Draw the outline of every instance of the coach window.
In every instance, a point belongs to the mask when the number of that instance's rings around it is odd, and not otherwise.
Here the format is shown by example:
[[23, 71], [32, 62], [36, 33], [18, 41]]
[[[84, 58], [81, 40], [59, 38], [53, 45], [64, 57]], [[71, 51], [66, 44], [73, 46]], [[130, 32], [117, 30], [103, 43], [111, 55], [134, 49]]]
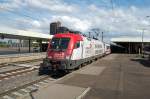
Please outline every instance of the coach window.
[[75, 48], [79, 48], [80, 46], [80, 42], [79, 41], [75, 44]]
[[107, 49], [110, 49], [110, 46], [107, 46]]

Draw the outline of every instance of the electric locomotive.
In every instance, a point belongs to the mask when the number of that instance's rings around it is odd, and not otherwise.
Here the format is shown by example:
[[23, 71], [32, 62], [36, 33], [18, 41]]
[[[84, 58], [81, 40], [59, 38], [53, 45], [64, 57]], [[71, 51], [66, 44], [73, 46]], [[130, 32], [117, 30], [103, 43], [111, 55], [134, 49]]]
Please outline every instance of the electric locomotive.
[[49, 43], [49, 46], [48, 46], [46, 58], [44, 59], [42, 64], [41, 65], [39, 69], [39, 73], [43, 73], [44, 71], [48, 72], [47, 71], [55, 70], [53, 71], [60, 70], [69, 71], [79, 67], [80, 66], [85, 63], [90, 62], [94, 60], [96, 60], [100, 57], [104, 56], [105, 54], [105, 52], [104, 43], [102, 42], [101, 41], [86, 37], [80, 34], [70, 33], [72, 32], [66, 32], [68, 33], [63, 33], [55, 34]]

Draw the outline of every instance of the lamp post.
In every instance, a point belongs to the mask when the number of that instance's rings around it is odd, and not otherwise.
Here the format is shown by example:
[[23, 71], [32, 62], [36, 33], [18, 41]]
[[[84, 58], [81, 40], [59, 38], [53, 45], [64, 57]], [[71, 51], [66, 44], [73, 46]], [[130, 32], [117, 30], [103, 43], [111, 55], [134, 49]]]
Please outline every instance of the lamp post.
[[[143, 43], [144, 33], [145, 29], [142, 29], [142, 45], [141, 43], [142, 50], [141, 48], [142, 54], [142, 58], [144, 58], [144, 49], [143, 51], [144, 47], [144, 41]], [[150, 18], [150, 16], [146, 16], [146, 18]]]
[[[146, 16], [146, 18], [150, 18], [150, 16]], [[150, 59], [150, 54], [148, 55], [149, 57], [149, 61]], [[150, 25], [149, 24], [149, 26], [150, 26]]]
[[103, 43], [103, 39], [104, 35], [103, 36], [104, 32], [102, 32], [102, 41]]
[[144, 45], [143, 41], [144, 31], [146, 29], [142, 29], [142, 46], [141, 44], [142, 50], [141, 48], [142, 54], [142, 58], [144, 58], [144, 52], [143, 48], [144, 50]]

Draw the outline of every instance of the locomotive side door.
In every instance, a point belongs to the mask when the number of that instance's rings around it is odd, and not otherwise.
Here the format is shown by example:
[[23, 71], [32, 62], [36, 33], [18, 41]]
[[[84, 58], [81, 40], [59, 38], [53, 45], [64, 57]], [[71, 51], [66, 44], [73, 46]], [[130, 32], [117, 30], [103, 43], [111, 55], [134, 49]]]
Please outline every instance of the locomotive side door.
[[84, 57], [83, 55], [85, 55], [83, 53], [84, 47], [83, 43], [84, 45], [83, 41], [80, 42], [81, 46], [81, 51], [82, 49], [81, 54], [81, 59], [85, 58]]
[[82, 57], [82, 46], [81, 41], [77, 41], [75, 44], [72, 55], [72, 58], [70, 59], [75, 60], [80, 60]]

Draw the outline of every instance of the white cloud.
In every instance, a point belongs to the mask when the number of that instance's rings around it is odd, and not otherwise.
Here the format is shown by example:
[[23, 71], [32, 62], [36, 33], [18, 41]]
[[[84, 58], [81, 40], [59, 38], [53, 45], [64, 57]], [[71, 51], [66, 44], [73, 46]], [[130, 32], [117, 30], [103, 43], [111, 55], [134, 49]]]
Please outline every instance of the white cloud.
[[24, 2], [23, 4], [22, 0], [10, 0], [10, 1], [2, 3], [0, 3], [0, 10], [3, 11], [7, 11], [7, 10], [11, 11], [18, 8], [23, 6]]
[[[150, 19], [149, 21], [143, 18], [145, 17], [142, 16], [137, 15], [139, 14], [137, 13], [142, 12], [143, 9], [139, 9], [133, 6], [132, 7], [127, 9], [119, 8], [114, 9], [114, 11], [112, 11], [108, 9], [103, 9], [99, 8], [94, 5], [90, 5], [92, 6], [89, 6], [90, 10], [93, 15], [94, 16], [89, 16], [89, 21], [91, 20], [93, 26], [99, 27], [99, 28], [103, 30], [104, 28], [104, 30], [109, 29], [109, 31], [114, 32], [116, 32], [120, 34], [121, 35], [129, 35], [131, 34], [136, 35], [137, 33], [137, 28], [142, 27], [144, 27], [150, 24]], [[139, 15], [146, 15], [146, 13], [142, 13]]]
[[84, 32], [88, 30], [90, 28], [91, 24], [91, 23], [87, 21], [89, 20], [84, 19], [86, 20], [78, 18], [69, 16], [53, 16], [52, 21], [57, 21], [58, 20], [62, 22], [63, 24], [64, 25], [72, 29], [79, 30], [83, 32]]
[[77, 7], [73, 5], [65, 4], [67, 3], [60, 1], [62, 0], [56, 0], [58, 1], [54, 0], [37, 0], [39, 1], [34, 0], [30, 1], [32, 0], [26, 0], [28, 1], [28, 5], [32, 6], [30, 7], [42, 8], [50, 11], [62, 13], [70, 13], [77, 10]]
[[94, 11], [98, 11], [99, 9], [93, 4], [91, 4], [88, 8], [89, 10]]
[[52, 11], [62, 13], [71, 13], [73, 11], [77, 11], [77, 8], [79, 8], [74, 5], [70, 5], [66, 3], [61, 1], [62, 0], [56, 0], [58, 1], [54, 0], [11, 0], [11, 1], [3, 3], [0, 3], [0, 8], [4, 10], [14, 10], [18, 8], [24, 7], [28, 7], [34, 10], [41, 9]]
[[35, 19], [32, 23], [33, 27], [39, 28], [40, 26], [40, 22], [36, 20]]
[[45, 15], [41, 15], [41, 17], [37, 20], [33, 18], [28, 18], [22, 17], [16, 18], [15, 23], [19, 25], [16, 26], [17, 29], [20, 25], [22, 30], [24, 27], [24, 29], [38, 31], [46, 33], [49, 33], [49, 23], [55, 21], [61, 21], [63, 25], [76, 30], [81, 30], [79, 31], [85, 32], [93, 28], [100, 28], [101, 31], [108, 31], [112, 33], [116, 33], [116, 35], [139, 35], [136, 30], [144, 27], [148, 28], [147, 25], [150, 25], [150, 20], [146, 19], [145, 19], [144, 15], [145, 16], [149, 13], [149, 9], [147, 8], [140, 9], [134, 6], [132, 6], [129, 8], [115, 8], [112, 12], [112, 9], [105, 8], [96, 6], [95, 4], [88, 5], [83, 7], [76, 4], [69, 4], [61, 0], [12, 0], [11, 2], [7, 3], [0, 4], [0, 8], [3, 9], [9, 9], [13, 10], [17, 9], [28, 8], [33, 9], [29, 11], [31, 12], [34, 11], [33, 15], [35, 14], [34, 13], [38, 15], [41, 11], [45, 11], [46, 13]]

